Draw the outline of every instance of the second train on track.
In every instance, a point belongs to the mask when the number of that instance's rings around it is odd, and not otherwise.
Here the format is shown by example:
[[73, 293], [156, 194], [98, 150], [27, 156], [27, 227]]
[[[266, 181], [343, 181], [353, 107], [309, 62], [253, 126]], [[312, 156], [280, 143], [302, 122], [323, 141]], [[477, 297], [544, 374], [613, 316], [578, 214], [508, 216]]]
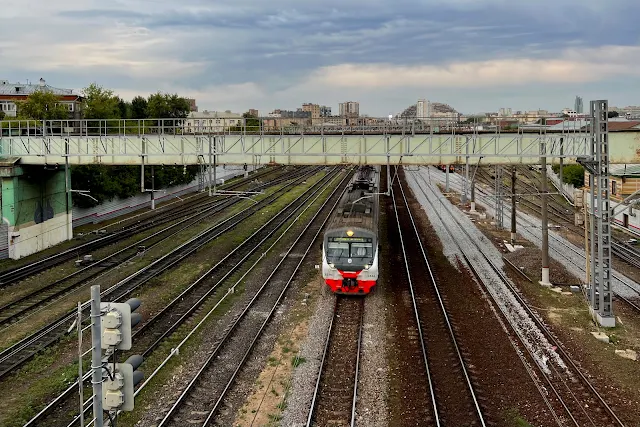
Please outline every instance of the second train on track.
[[363, 295], [368, 294], [377, 284], [379, 273], [379, 248], [378, 233], [380, 168], [371, 166], [360, 166], [357, 170], [343, 195], [335, 212], [330, 220], [324, 236], [322, 250], [322, 272], [324, 280], [333, 293]]

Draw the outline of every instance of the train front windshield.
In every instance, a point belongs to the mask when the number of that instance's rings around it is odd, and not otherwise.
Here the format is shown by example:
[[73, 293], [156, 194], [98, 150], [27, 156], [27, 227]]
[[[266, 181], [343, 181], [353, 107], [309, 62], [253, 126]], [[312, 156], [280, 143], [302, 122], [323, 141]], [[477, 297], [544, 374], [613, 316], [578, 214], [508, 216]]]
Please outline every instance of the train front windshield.
[[327, 242], [326, 249], [327, 262], [338, 265], [353, 264], [372, 264], [374, 255], [373, 239], [369, 238], [354, 238], [330, 237]]

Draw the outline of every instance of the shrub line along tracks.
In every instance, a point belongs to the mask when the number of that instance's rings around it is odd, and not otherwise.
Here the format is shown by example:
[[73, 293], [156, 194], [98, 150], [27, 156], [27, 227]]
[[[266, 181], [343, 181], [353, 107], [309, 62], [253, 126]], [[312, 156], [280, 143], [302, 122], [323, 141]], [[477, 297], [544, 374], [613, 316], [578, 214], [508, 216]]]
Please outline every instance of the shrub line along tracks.
[[[149, 229], [182, 217], [186, 213], [190, 213], [202, 201], [201, 197], [158, 215], [156, 211], [152, 212], [153, 216], [136, 222], [124, 228], [107, 235], [73, 247], [58, 253], [33, 262], [27, 265], [6, 270], [0, 272], [0, 289], [11, 284], [25, 279], [55, 266], [73, 259], [79, 256], [112, 244]], [[225, 189], [232, 189], [244, 185], [260, 176], [275, 172], [271, 167], [262, 171], [255, 173], [245, 180], [229, 184]]]
[[[636, 294], [640, 297], [640, 293], [637, 289], [627, 282], [627, 277], [619, 274], [613, 273], [612, 276], [615, 279], [621, 284]], [[640, 312], [640, 306], [636, 303], [628, 298], [618, 293], [614, 292], [614, 296], [620, 299], [629, 305], [635, 311]], [[575, 254], [584, 258], [584, 254], [572, 244], [564, 245], [571, 250]], [[529, 224], [533, 227], [540, 228], [540, 226], [532, 223], [528, 218], [524, 216], [519, 212], [516, 213], [521, 219], [523, 221]], [[478, 192], [486, 194], [486, 200], [491, 206], [495, 206], [491, 195], [485, 192], [481, 189], [476, 189]], [[552, 233], [549, 233], [549, 237], [559, 242], [564, 242]], [[572, 263], [574, 262], [563, 253], [560, 250], [559, 255], [563, 257]], [[584, 265], [580, 265], [577, 267], [584, 272]], [[580, 234], [579, 232], [568, 227], [572, 231], [575, 233]], [[614, 248], [614, 254], [615, 252], [615, 244], [611, 244]], [[539, 205], [532, 204], [536, 207], [539, 207]], [[566, 217], [564, 221], [569, 221]], [[620, 256], [620, 252], [615, 254]]]
[[[23, 318], [42, 306], [46, 301], [47, 305], [60, 298], [102, 276], [112, 269], [131, 259], [137, 255], [141, 245], [145, 243], [144, 252], [175, 236], [208, 216], [215, 214], [239, 202], [239, 198], [227, 197], [221, 200], [217, 200], [212, 203], [206, 203], [202, 206], [191, 207], [190, 210], [197, 209], [196, 213], [190, 214], [185, 218], [158, 231], [86, 267], [25, 295], [0, 307], [0, 327], [14, 323]], [[282, 182], [283, 179], [278, 179], [267, 184], [262, 185], [256, 188], [261, 189]], [[188, 214], [181, 209], [180, 215]]]
[[[273, 217], [211, 268], [205, 272], [157, 314], [146, 322], [134, 335], [134, 347], [129, 353], [141, 353], [146, 358], [168, 337], [181, 326], [190, 322], [198, 315], [203, 304], [216, 295], [223, 294], [222, 299], [216, 305], [226, 298], [230, 290], [234, 289], [237, 284], [220, 289], [225, 282], [256, 253], [264, 248], [266, 242], [292, 218], [308, 202], [303, 213], [319, 198], [322, 191], [328, 183], [336, 176], [337, 170], [335, 169], [281, 210]], [[46, 416], [48, 409], [53, 407], [64, 398], [74, 393], [74, 387], [70, 387], [30, 422], [35, 422]], [[254, 265], [258, 263], [277, 242], [281, 240], [302, 214], [301, 212], [293, 223], [286, 228], [272, 245], [264, 251]], [[91, 411], [90, 400], [85, 403], [85, 412]], [[70, 425], [74, 425], [79, 419], [75, 419]], [[89, 379], [89, 372], [83, 379]]]
[[[346, 425], [355, 426], [357, 396], [362, 338], [365, 297], [337, 296], [332, 320], [329, 326], [322, 358], [306, 426], [310, 427], [318, 423], [322, 425]], [[351, 395], [351, 399], [346, 398]]]
[[[528, 317], [532, 320], [567, 366], [564, 372], [562, 367], [554, 368], [554, 372], [548, 373], [537, 363], [537, 359], [532, 355], [519, 330], [509, 319], [503, 311], [503, 315], [524, 348], [528, 351], [546, 384], [555, 396], [573, 425], [579, 427], [590, 425], [597, 427], [603, 427], [603, 420], [595, 420], [591, 417], [596, 414], [606, 418], [609, 424], [624, 427], [623, 423], [556, 339], [554, 335], [539, 318], [511, 282], [479, 246], [467, 230], [450, 206], [443, 202], [442, 205], [461, 231], [468, 237], [469, 244], [477, 250], [486, 264], [500, 279], [510, 293], [526, 312]], [[479, 283], [487, 292], [501, 311], [503, 310], [480, 273], [467, 256], [467, 252], [455, 238], [454, 234], [444, 221], [443, 215], [438, 209], [434, 209], [462, 256], [466, 265], [474, 275]], [[412, 175], [425, 184], [418, 186], [421, 192], [428, 198], [424, 187], [429, 189], [437, 199], [443, 197], [434, 190], [421, 173]], [[584, 387], [574, 383], [575, 375], [583, 383]], [[557, 423], [561, 426], [565, 425], [554, 412]], [[588, 402], [584, 402], [584, 395], [589, 395]], [[579, 396], [583, 396], [583, 400], [579, 400]], [[599, 413], [598, 406], [602, 412]]]
[[429, 386], [433, 415], [436, 425], [478, 425], [486, 426], [484, 416], [466, 366], [466, 362], [461, 351], [443, 300], [412, 214], [399, 176], [392, 185], [392, 198], [405, 269], [419, 338], [423, 353], [424, 366]]
[[[313, 217], [291, 245], [278, 264], [237, 317], [227, 328], [226, 332], [218, 339], [217, 343], [207, 359], [162, 419], [158, 426], [177, 425], [186, 421], [194, 425], [199, 424], [205, 426], [212, 424], [228, 391], [275, 312], [286, 292], [289, 288], [312, 246], [316, 243], [318, 237], [348, 184], [347, 175], [341, 183], [323, 203]], [[296, 254], [304, 251], [298, 261], [291, 254], [295, 250]]]
[[[226, 219], [214, 225], [166, 254], [160, 258], [114, 285], [101, 293], [103, 301], [119, 301], [128, 297], [131, 293], [156, 276], [172, 267], [213, 240], [235, 227], [251, 215], [285, 194], [291, 187], [296, 185], [319, 170], [321, 168], [314, 168], [296, 171], [288, 176], [289, 182], [272, 194]], [[52, 344], [64, 335], [77, 316], [77, 311], [73, 310], [8, 348], [0, 352], [0, 377], [3, 377], [29, 360], [38, 352]], [[82, 306], [84, 314], [88, 320], [89, 302], [85, 302]]]

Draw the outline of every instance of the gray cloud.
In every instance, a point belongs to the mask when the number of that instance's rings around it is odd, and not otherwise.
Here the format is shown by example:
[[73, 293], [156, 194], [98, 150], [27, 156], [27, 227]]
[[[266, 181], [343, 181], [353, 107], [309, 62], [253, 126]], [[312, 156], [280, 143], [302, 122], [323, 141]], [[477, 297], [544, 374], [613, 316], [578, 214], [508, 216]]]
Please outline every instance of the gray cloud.
[[[266, 98], [277, 99], [282, 96], [317, 96], [307, 77], [327, 67], [345, 64], [388, 64], [407, 67], [505, 59], [558, 58], [566, 48], [609, 45], [637, 45], [639, 41], [634, 20], [640, 12], [640, 4], [629, 0], [618, 1], [614, 8], [592, 0], [542, 1], [523, 4], [505, 0], [399, 0], [395, 1], [367, 0], [304, 2], [289, 0], [216, 0], [188, 0], [178, 3], [161, 0], [133, 1], [63, 0], [49, 5], [41, 0], [9, 1], [0, 19], [0, 54], [3, 60], [3, 78], [22, 79], [26, 76], [36, 79], [42, 76], [59, 86], [82, 87], [92, 81], [127, 92], [178, 89], [199, 94], [216, 93], [216, 88], [260, 88]], [[379, 106], [385, 102], [381, 96], [373, 96]], [[31, 23], [27, 28], [21, 22], [28, 17]]]

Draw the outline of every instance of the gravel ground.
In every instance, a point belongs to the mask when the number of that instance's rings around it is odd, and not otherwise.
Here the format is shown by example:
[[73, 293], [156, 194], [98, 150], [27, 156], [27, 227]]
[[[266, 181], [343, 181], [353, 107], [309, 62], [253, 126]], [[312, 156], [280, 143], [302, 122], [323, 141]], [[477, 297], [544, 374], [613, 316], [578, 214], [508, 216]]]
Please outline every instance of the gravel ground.
[[381, 427], [388, 425], [387, 391], [388, 387], [388, 366], [386, 362], [387, 350], [386, 332], [384, 327], [388, 308], [386, 305], [384, 295], [380, 288], [386, 285], [380, 280], [376, 290], [366, 297], [363, 331], [363, 336], [360, 365], [360, 373], [358, 391], [358, 400], [356, 408], [357, 417], [356, 421], [358, 426]]
[[290, 395], [287, 401], [287, 406], [282, 415], [281, 426], [292, 427], [305, 426], [313, 396], [318, 374], [320, 370], [321, 359], [327, 337], [328, 330], [335, 304], [336, 296], [331, 293], [327, 287], [323, 286], [315, 312], [310, 321], [307, 341], [303, 344], [299, 357], [306, 359], [305, 363], [300, 364], [294, 371], [291, 384]]
[[[469, 238], [460, 229], [456, 221], [451, 215], [455, 215], [482, 250], [482, 253], [473, 245], [463, 246], [463, 251], [475, 268], [495, 300], [511, 324], [515, 326], [518, 333], [535, 358], [538, 365], [546, 372], [550, 374], [549, 361], [554, 361], [556, 366], [565, 371], [566, 367], [563, 361], [552, 348], [552, 346], [511, 292], [487, 263], [482, 254], [487, 254], [499, 269], [503, 268], [502, 254], [493, 245], [471, 221], [469, 217], [451, 205], [449, 201], [439, 192], [434, 182], [430, 181], [425, 169], [421, 168], [419, 172], [410, 172], [406, 174], [407, 180], [419, 202], [425, 207], [442, 205], [448, 208], [448, 215], [441, 216], [452, 234], [441, 234], [436, 231], [441, 241], [449, 241], [452, 237], [459, 242], [463, 242]], [[429, 221], [436, 220], [437, 214], [431, 209], [426, 209]], [[431, 170], [431, 178], [435, 175]]]
[[[556, 232], [549, 230], [549, 255], [565, 266], [570, 273], [579, 278], [585, 277], [585, 254], [583, 249], [576, 246]], [[537, 218], [522, 212], [518, 212], [517, 223], [518, 233], [541, 249], [541, 221]], [[624, 276], [614, 269], [613, 272], [612, 289], [616, 293], [629, 298], [637, 297], [640, 292], [640, 284]], [[489, 215], [495, 215], [494, 202], [491, 189], [476, 187], [476, 203], [482, 203], [486, 208]], [[460, 191], [462, 184], [462, 177], [457, 174], [450, 177], [450, 185]], [[436, 170], [430, 170], [429, 175], [434, 181], [444, 182], [444, 173]], [[511, 210], [509, 205], [505, 203], [504, 210], [505, 218], [510, 218]], [[424, 168], [420, 172], [427, 178]]]

